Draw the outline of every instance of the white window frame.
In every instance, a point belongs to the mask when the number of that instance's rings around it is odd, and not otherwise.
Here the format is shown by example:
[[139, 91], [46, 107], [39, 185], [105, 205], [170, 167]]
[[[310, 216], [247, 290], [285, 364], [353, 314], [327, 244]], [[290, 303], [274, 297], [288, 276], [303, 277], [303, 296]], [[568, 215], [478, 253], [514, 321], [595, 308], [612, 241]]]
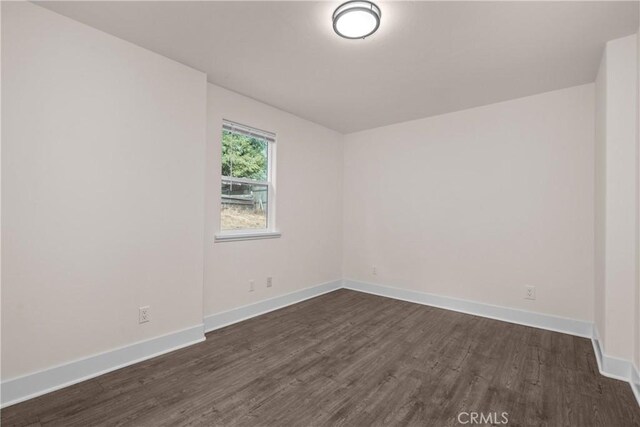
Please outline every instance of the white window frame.
[[[235, 183], [259, 185], [267, 185], [267, 228], [261, 229], [222, 230], [222, 222], [221, 217], [218, 226], [218, 231], [215, 235], [215, 241], [220, 242], [249, 240], [275, 238], [281, 237], [281, 233], [276, 229], [275, 214], [276, 197], [275, 174], [276, 136], [274, 133], [265, 131], [249, 126], [228, 120], [223, 120], [223, 125], [219, 133], [220, 137], [220, 150], [222, 146], [222, 135], [224, 130], [237, 131], [242, 134], [249, 134], [258, 138], [265, 140], [267, 144], [267, 180], [263, 181], [244, 178], [239, 178], [224, 176], [220, 174], [220, 180], [218, 188], [221, 188], [223, 181], [229, 181]], [[221, 196], [218, 200], [219, 213], [221, 211]]]

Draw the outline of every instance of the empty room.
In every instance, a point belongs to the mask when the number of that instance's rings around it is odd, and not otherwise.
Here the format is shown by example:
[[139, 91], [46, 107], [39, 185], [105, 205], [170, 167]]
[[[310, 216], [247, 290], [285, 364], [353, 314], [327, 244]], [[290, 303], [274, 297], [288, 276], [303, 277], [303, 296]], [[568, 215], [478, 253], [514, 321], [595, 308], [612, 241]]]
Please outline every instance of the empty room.
[[1, 250], [0, 421], [2, 426], [247, 426], [254, 427], [371, 426], [640, 426], [640, 2], [630, 1], [13, 1], [1, 1]]

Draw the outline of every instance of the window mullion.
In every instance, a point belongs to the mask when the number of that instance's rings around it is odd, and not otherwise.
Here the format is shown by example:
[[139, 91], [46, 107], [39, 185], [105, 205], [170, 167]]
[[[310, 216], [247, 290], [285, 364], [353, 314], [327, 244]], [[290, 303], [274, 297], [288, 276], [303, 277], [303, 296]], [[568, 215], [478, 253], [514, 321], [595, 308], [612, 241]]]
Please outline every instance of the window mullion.
[[238, 178], [234, 177], [222, 176], [222, 181], [225, 181], [235, 183], [239, 183], [257, 185], [269, 185], [269, 181], [263, 181], [255, 180], [247, 178]]

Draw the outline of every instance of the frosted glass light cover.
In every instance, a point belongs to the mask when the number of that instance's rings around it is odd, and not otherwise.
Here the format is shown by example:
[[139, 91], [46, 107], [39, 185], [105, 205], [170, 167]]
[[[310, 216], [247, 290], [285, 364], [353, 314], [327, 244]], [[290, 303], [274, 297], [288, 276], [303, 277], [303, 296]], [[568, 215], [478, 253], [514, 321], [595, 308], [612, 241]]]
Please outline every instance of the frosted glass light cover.
[[333, 18], [333, 24], [335, 32], [344, 38], [355, 39], [367, 37], [375, 32], [379, 26], [380, 22], [380, 9], [374, 4], [367, 1], [352, 1], [343, 4], [334, 11]]

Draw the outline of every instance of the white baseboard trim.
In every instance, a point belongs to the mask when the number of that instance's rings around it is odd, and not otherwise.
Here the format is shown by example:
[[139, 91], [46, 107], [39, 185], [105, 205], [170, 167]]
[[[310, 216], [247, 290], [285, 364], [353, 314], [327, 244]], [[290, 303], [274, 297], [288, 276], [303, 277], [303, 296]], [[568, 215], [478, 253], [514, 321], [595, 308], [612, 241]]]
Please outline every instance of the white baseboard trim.
[[344, 288], [376, 295], [445, 309], [464, 313], [508, 322], [572, 335], [591, 339], [599, 370], [602, 375], [629, 383], [640, 406], [640, 371], [629, 361], [609, 356], [603, 353], [597, 329], [592, 322], [572, 319], [498, 306], [415, 291], [396, 288], [381, 285], [346, 279], [342, 282]]
[[342, 288], [342, 280], [335, 280], [337, 281], [328, 282], [276, 297], [251, 304], [240, 307], [227, 311], [206, 316], [204, 320], [205, 332], [209, 332], [229, 325], [285, 307]]
[[3, 381], [1, 385], [1, 407], [6, 407], [98, 376], [196, 343], [204, 341], [204, 325], [200, 324], [192, 327], [97, 354], [40, 371], [11, 379]]
[[606, 355], [603, 351], [598, 331], [594, 325], [594, 330], [592, 338], [592, 342], [599, 370], [601, 374], [610, 378], [616, 379], [629, 382], [631, 381], [632, 373], [632, 365], [629, 361]]
[[640, 372], [631, 362], [605, 355], [602, 350], [597, 330], [591, 322], [560, 317], [449, 297], [347, 279], [329, 282], [220, 313], [206, 316], [203, 324], [98, 354], [2, 382], [0, 407], [6, 407], [74, 384], [205, 340], [205, 333], [343, 288], [493, 319], [592, 339], [600, 374], [608, 377], [629, 382], [640, 406]]
[[618, 380], [624, 381], [629, 383], [639, 406], [640, 406], [640, 374], [637, 367], [631, 362], [626, 360], [606, 355], [603, 351], [598, 330], [594, 324], [592, 342], [600, 374], [604, 376]]
[[577, 320], [539, 313], [493, 305], [422, 292], [351, 280], [344, 280], [344, 287], [348, 289], [440, 308], [517, 324], [588, 338], [592, 338], [592, 322]]
[[204, 341], [204, 333], [235, 323], [342, 288], [342, 280], [337, 280], [305, 289], [206, 317], [204, 323], [193, 327], [97, 354], [22, 376], [2, 381], [0, 407], [6, 407], [95, 377], [172, 351]]
[[635, 396], [638, 403], [640, 406], [640, 368], [639, 368], [634, 365], [632, 365], [632, 376], [630, 384]]

